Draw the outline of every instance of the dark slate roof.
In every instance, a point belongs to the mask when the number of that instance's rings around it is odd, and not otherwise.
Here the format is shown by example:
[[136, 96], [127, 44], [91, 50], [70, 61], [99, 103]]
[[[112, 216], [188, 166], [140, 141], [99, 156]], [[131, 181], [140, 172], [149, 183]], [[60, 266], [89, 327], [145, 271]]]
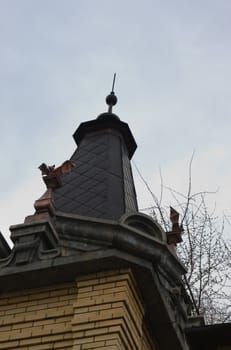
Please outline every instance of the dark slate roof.
[[0, 259], [3, 258], [7, 257], [10, 254], [11, 250], [7, 242], [1, 232], [0, 233]]
[[130, 160], [136, 148], [136, 143], [127, 124], [121, 121], [113, 113], [104, 113], [95, 120], [83, 123], [79, 127], [73, 136], [78, 146], [70, 160], [76, 164], [71, 173], [62, 175], [62, 180], [63, 186], [55, 191], [54, 196], [54, 203], [57, 210], [68, 213], [107, 219], [119, 219], [124, 213], [134, 212], [138, 211], [136, 196], [132, 174]]

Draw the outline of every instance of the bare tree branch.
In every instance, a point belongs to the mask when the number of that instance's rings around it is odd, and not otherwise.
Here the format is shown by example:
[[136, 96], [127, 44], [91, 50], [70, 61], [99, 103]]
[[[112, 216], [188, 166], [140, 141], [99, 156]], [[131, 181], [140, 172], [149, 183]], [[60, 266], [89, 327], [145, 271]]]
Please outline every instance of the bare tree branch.
[[161, 185], [160, 200], [155, 196], [150, 187], [141, 174], [136, 165], [135, 166], [140, 177], [144, 183], [154, 202], [153, 206], [143, 209], [143, 211], [155, 211], [155, 219], [164, 225], [165, 230], [168, 231], [170, 224], [168, 214], [168, 206], [164, 204], [164, 194], [169, 193], [174, 201], [175, 205], [181, 216], [181, 222], [184, 228], [184, 235], [183, 242], [177, 246], [177, 254], [188, 269], [188, 273], [184, 278], [184, 282], [194, 304], [194, 313], [204, 314], [207, 323], [224, 322], [231, 321], [231, 297], [229, 291], [231, 287], [231, 247], [229, 242], [224, 239], [225, 224], [231, 227], [231, 216], [224, 214], [222, 218], [216, 216], [216, 204], [210, 211], [207, 202], [207, 198], [216, 194], [218, 190], [214, 191], [203, 191], [192, 193], [192, 164], [195, 152], [193, 152], [189, 165], [189, 176], [187, 193], [184, 194], [163, 184], [163, 177], [160, 170], [160, 187]]

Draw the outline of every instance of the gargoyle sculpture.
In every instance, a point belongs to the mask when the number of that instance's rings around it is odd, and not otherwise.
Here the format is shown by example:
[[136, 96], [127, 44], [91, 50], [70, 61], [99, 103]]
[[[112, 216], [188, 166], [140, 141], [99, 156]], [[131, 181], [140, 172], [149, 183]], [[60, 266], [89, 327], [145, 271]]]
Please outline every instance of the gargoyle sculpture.
[[47, 188], [51, 188], [53, 189], [57, 188], [61, 186], [61, 181], [60, 176], [67, 173], [71, 172], [75, 165], [74, 163], [68, 160], [67, 160], [60, 166], [56, 168], [55, 169], [55, 165], [49, 166], [48, 166], [44, 163], [43, 163], [38, 167], [41, 171], [43, 179], [47, 187]]
[[179, 243], [182, 242], [182, 238], [181, 236], [184, 230], [183, 231], [183, 226], [179, 224], [179, 214], [175, 209], [170, 206], [170, 220], [172, 224], [172, 230], [168, 232], [167, 233], [167, 240], [168, 244], [175, 246]]
[[35, 201], [34, 206], [36, 210], [36, 214], [45, 213], [43, 212], [48, 212], [52, 214], [54, 213], [53, 198], [53, 191], [58, 188], [62, 185], [61, 180], [61, 175], [71, 172], [75, 165], [74, 163], [68, 160], [67, 160], [60, 166], [56, 168], [55, 169], [55, 165], [49, 166], [48, 166], [44, 163], [43, 163], [38, 167], [41, 171], [43, 180], [45, 182], [47, 189], [45, 193], [44, 193], [42, 197]]

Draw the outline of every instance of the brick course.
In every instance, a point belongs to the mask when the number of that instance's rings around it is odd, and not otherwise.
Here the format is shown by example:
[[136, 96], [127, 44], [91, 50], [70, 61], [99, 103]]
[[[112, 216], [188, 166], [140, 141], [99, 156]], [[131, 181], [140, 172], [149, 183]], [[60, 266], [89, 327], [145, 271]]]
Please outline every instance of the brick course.
[[119, 350], [125, 349], [132, 350], [150, 350], [155, 349], [145, 328], [143, 320], [144, 311], [140, 297], [138, 293], [134, 279], [130, 271], [111, 271], [80, 277], [75, 282], [17, 292], [0, 294], [0, 349], [35, 350], [47, 350], [51, 349], [74, 350], [94, 349]]

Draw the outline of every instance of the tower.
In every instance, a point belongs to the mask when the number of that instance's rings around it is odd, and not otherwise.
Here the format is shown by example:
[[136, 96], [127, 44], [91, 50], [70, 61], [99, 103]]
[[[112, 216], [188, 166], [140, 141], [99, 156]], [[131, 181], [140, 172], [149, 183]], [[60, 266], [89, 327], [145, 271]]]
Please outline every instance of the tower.
[[23, 224], [11, 226], [11, 238], [14, 244], [11, 251], [1, 235], [0, 240], [0, 304], [1, 322], [0, 349], [36, 350], [49, 349], [75, 350], [92, 349], [116, 350], [121, 349], [141, 350], [172, 349], [188, 349], [184, 331], [189, 321], [188, 313], [189, 301], [182, 282], [185, 269], [169, 245], [166, 234], [157, 222], [150, 217], [139, 212], [137, 202], [130, 161], [136, 149], [136, 143], [128, 125], [111, 111], [117, 100], [113, 90], [106, 100], [109, 109], [95, 119], [81, 124], [74, 134], [77, 148], [70, 159], [57, 168], [43, 164], [39, 166], [46, 186], [45, 194], [35, 202], [35, 214], [27, 217]]

